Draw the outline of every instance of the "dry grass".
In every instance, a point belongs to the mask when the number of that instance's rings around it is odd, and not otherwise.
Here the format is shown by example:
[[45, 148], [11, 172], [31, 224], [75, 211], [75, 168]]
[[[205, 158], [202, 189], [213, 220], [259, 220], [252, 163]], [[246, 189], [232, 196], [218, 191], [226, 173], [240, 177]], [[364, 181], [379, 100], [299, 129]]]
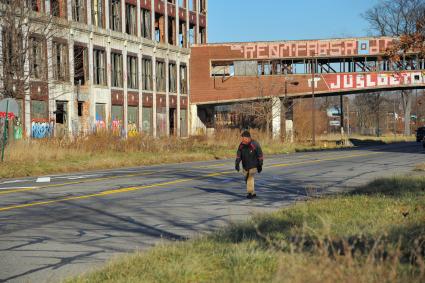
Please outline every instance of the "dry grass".
[[[215, 137], [209, 138], [203, 136], [186, 139], [169, 138], [165, 139], [154, 139], [148, 136], [142, 136], [132, 137], [125, 140], [108, 133], [100, 133], [90, 136], [78, 138], [74, 140], [65, 139], [27, 140], [19, 141], [9, 145], [6, 149], [5, 163], [0, 164], [0, 178], [7, 178], [57, 173], [137, 166], [165, 163], [174, 163], [192, 161], [221, 159], [234, 157], [237, 146], [240, 142], [239, 131], [228, 131], [217, 132]], [[310, 145], [301, 143], [293, 144], [287, 144], [268, 138], [265, 134], [253, 132], [253, 136], [261, 143], [265, 154], [278, 154], [313, 149]], [[316, 149], [337, 147], [335, 142], [328, 142], [317, 145]]]
[[114, 260], [105, 267], [97, 271], [72, 280], [69, 282], [296, 282], [425, 282], [425, 178], [421, 178], [397, 178], [377, 180], [349, 195], [343, 195], [312, 200], [269, 214], [257, 215], [247, 222], [234, 224], [212, 235], [189, 241], [170, 244], [161, 244], [146, 253], [138, 253]]

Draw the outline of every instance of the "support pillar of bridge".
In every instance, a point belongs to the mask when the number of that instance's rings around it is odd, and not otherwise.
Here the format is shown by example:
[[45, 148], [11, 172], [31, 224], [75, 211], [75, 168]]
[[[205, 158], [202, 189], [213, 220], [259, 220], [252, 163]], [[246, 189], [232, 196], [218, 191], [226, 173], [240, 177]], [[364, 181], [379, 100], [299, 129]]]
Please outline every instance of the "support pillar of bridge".
[[281, 110], [282, 116], [281, 114], [282, 128], [282, 139], [287, 142], [293, 143], [294, 141], [294, 134], [293, 113], [293, 99], [283, 99], [282, 102]]
[[282, 111], [282, 103], [279, 97], [273, 97], [272, 100], [272, 134], [274, 139], [281, 138], [281, 131]]

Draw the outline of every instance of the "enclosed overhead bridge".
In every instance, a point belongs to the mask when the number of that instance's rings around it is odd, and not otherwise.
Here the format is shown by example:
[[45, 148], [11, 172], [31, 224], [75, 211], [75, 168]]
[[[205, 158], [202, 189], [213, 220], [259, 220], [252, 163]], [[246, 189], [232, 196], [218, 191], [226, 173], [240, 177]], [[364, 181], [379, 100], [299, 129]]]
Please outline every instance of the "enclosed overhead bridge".
[[225, 105], [239, 102], [275, 98], [296, 98], [311, 97], [313, 93], [317, 96], [327, 96], [367, 92], [425, 88], [425, 60], [413, 52], [404, 56], [400, 62], [392, 63], [386, 55], [387, 51], [393, 44], [395, 38], [385, 37], [377, 38], [358, 38], [271, 42], [232, 43], [199, 45], [192, 48], [191, 59], [191, 95], [192, 111], [212, 105]]
[[[199, 45], [192, 48], [191, 63], [191, 103], [198, 104], [221, 103], [236, 101], [257, 99], [262, 96], [310, 96], [312, 92], [312, 81], [315, 85], [314, 91], [318, 95], [326, 95], [407, 88], [425, 88], [425, 63], [424, 59], [413, 53], [406, 56], [397, 64], [391, 63], [385, 55], [387, 49], [391, 47], [393, 41], [391, 37], [374, 38], [297, 41], [273, 42], [239, 43]], [[267, 90], [259, 94], [259, 88]]]

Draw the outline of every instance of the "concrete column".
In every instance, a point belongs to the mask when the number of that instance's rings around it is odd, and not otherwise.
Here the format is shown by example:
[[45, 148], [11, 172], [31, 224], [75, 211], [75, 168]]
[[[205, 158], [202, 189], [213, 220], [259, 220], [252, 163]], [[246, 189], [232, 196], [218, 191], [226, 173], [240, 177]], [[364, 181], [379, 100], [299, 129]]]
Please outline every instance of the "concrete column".
[[67, 111], [67, 123], [68, 131], [69, 135], [73, 135], [72, 128], [72, 119], [74, 118], [75, 108], [76, 95], [74, 89], [74, 40], [72, 36], [70, 34], [68, 42], [68, 46], [69, 50], [68, 49], [69, 70], [69, 74], [71, 85], [72, 93], [71, 93]]
[[176, 0], [175, 6], [176, 10], [175, 15], [175, 27], [176, 27], [175, 31], [175, 35], [176, 43], [175, 41], [176, 46], [180, 46], [179, 31], [180, 20], [179, 15], [179, 10], [180, 8], [178, 0]]
[[155, 12], [156, 8], [155, 1], [153, 0], [151, 0], [151, 36], [152, 41], [156, 42], [155, 35]]
[[180, 108], [181, 108], [180, 101], [181, 96], [180, 83], [180, 52], [178, 55], [177, 63], [176, 61], [177, 75], [177, 79], [176, 77], [177, 83], [177, 110], [176, 108], [177, 114], [177, 122], [176, 120], [177, 125], [176, 129], [177, 133], [177, 136], [180, 137], [181, 135], [181, 120], [180, 122], [181, 117]]
[[169, 111], [169, 71], [169, 54], [168, 51], [165, 59], [166, 77], [166, 125], [167, 129], [166, 132], [166, 136], [170, 136], [170, 123], [169, 118], [170, 120]]
[[[186, 68], [187, 72], [186, 74], [187, 82], [186, 89], [187, 87], [187, 105], [190, 105], [191, 101], [190, 92], [190, 63], [189, 65], [190, 59], [190, 55], [189, 55], [187, 60], [188, 60], [186, 64]], [[188, 130], [189, 128], [189, 119], [187, 119], [187, 123], [186, 125]], [[196, 111], [196, 119], [198, 119], [197, 110]], [[192, 110], [190, 109], [188, 108], [188, 110]], [[186, 114], [189, 115], [189, 113]], [[189, 130], [188, 131], [189, 133]]]
[[136, 6], [137, 5], [136, 9], [136, 13], [137, 29], [137, 37], [141, 38], [141, 11], [140, 0], [137, 0]]
[[187, 2], [191, 0], [186, 0], [186, 8], [185, 6], [186, 12], [186, 48], [190, 48], [190, 30], [189, 11], [189, 2]]
[[206, 44], [208, 41], [208, 0], [205, 0], [206, 17], [206, 23], [205, 36]]
[[[104, 6], [105, 10], [104, 8], [105, 25], [105, 29], [110, 29], [110, 13], [109, 0], [104, 0]], [[125, 0], [121, 0], [123, 1]]]
[[199, 0], [196, 0], [195, 3], [196, 18], [195, 35], [195, 42], [196, 44], [200, 44], [201, 43], [200, 36], [200, 28], [199, 21], [200, 9]]
[[90, 114], [89, 125], [91, 127], [88, 131], [92, 131], [96, 121], [96, 109], [95, 105], [96, 101], [95, 97], [94, 88], [93, 83], [94, 85], [94, 73], [93, 69], [94, 65], [93, 50], [93, 41], [91, 40], [89, 41], [88, 50], [89, 71], [89, 82], [90, 80], [89, 87], [89, 116]]
[[127, 139], [128, 131], [128, 90], [127, 71], [127, 47], [125, 42], [125, 47], [123, 50], [123, 73], [124, 79], [123, 77], [124, 95], [124, 108], [123, 106], [124, 112], [124, 116], [123, 114], [124, 122], [124, 134]]
[[87, 19], [87, 23], [88, 25], [92, 25], [92, 10], [91, 1], [93, 0], [86, 0], [86, 7]]
[[125, 0], [121, 0], [121, 21], [122, 29], [122, 33], [126, 33], [126, 29], [125, 20], [127, 15], [126, 14], [126, 5]]
[[142, 54], [140, 51], [138, 54], [138, 89], [139, 95], [138, 114], [139, 127], [138, 129], [140, 133], [142, 132], [143, 128], [142, 122], [143, 118], [143, 93], [142, 70]]
[[47, 59], [48, 79], [48, 88], [49, 96], [48, 100], [49, 116], [49, 120], [53, 118], [54, 117], [55, 105], [55, 99], [53, 94], [55, 90], [52, 82], [54, 81], [53, 64], [53, 57], [52, 53], [53, 43], [52, 38], [48, 38], [47, 41]]
[[157, 105], [156, 96], [157, 92], [156, 79], [156, 46], [154, 49], [154, 54], [152, 57], [152, 67], [153, 87], [153, 99], [152, 108], [153, 118], [152, 122], [153, 132], [153, 136], [154, 138], [157, 137]]
[[280, 138], [281, 132], [281, 113], [282, 111], [281, 102], [279, 98], [280, 97], [273, 97], [272, 100], [272, 130], [273, 138]]
[[67, 6], [67, 15], [68, 21], [72, 21], [72, 5], [71, 0], [68, 0], [66, 4]]
[[168, 27], [169, 23], [168, 18], [168, 1], [164, 1], [165, 8], [165, 12], [164, 19], [165, 20], [164, 27], [165, 34], [164, 36], [165, 40], [165, 44], [168, 45], [169, 43], [169, 36]]

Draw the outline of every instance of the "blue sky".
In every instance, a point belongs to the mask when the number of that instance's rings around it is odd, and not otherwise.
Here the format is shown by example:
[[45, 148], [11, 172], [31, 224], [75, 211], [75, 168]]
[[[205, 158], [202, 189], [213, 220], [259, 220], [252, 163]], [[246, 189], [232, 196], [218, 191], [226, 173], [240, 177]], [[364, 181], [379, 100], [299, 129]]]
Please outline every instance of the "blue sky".
[[278, 40], [315, 39], [343, 37], [367, 36], [371, 34], [367, 24], [360, 15], [376, 4], [379, 0], [208, 0], [208, 7], [208, 37], [209, 42], [269, 41]]

